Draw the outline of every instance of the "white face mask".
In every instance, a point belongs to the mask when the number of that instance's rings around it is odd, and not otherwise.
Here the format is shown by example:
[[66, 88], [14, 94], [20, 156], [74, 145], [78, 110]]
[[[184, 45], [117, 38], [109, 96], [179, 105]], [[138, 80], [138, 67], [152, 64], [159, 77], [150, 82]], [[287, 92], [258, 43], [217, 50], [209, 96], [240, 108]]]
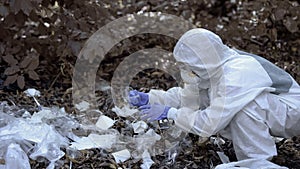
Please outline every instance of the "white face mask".
[[204, 89], [208, 89], [210, 85], [210, 83], [209, 79], [207, 80], [206, 81], [203, 77], [202, 79], [199, 72], [199, 75], [197, 72], [197, 68], [193, 66], [188, 65], [187, 63], [177, 62], [178, 66], [180, 70], [182, 80], [186, 83], [190, 84], [194, 84], [196, 83], [198, 84], [200, 88]]

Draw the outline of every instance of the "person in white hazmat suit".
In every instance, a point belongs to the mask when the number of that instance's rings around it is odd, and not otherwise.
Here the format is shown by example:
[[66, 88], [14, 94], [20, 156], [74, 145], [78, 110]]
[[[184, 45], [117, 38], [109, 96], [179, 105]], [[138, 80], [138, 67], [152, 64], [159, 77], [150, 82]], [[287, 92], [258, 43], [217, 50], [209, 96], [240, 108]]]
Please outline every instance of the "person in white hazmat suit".
[[[139, 107], [142, 119], [152, 121], [167, 118], [175, 121], [175, 125], [184, 130], [198, 135], [202, 137], [207, 137], [219, 133], [224, 137], [232, 140], [235, 152], [238, 160], [257, 159], [261, 162], [252, 162], [245, 164], [245, 167], [254, 168], [280, 168], [280, 167], [268, 161], [277, 154], [276, 146], [272, 136], [288, 138], [294, 136], [300, 135], [300, 87], [294, 79], [286, 72], [265, 59], [259, 56], [230, 48], [223, 43], [219, 36], [208, 30], [200, 28], [196, 28], [187, 32], [180, 38], [175, 47], [173, 53], [175, 58], [180, 66], [181, 76], [185, 84], [183, 88], [177, 87], [173, 87], [167, 91], [157, 90], [152, 90], [148, 93], [139, 92], [135, 90], [130, 92], [131, 103]], [[138, 95], [140, 99], [137, 102], [132, 96]]]

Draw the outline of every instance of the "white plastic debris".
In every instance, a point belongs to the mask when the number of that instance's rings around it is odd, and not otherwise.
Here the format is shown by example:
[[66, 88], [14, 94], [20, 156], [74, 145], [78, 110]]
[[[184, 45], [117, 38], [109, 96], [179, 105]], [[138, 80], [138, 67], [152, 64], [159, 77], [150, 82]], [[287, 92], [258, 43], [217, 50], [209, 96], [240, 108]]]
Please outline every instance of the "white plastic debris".
[[40, 123], [44, 122], [42, 120], [45, 118], [52, 119], [50, 118], [54, 118], [58, 115], [53, 113], [52, 113], [51, 109], [43, 108], [42, 110], [33, 114], [31, 118], [31, 121], [36, 123]]
[[136, 151], [140, 152], [141, 154], [146, 150], [148, 150], [152, 149], [154, 145], [157, 141], [161, 139], [161, 136], [156, 133], [153, 129], [149, 129], [145, 134], [137, 135], [137, 137], [132, 138], [133, 142], [135, 145], [134, 147]]
[[90, 103], [89, 103], [85, 101], [81, 101], [80, 103], [75, 105], [76, 106], [74, 107], [80, 111], [85, 111], [89, 109], [90, 107]]
[[278, 137], [272, 137], [275, 142], [278, 143], [284, 140], [284, 138]]
[[223, 164], [224, 163], [230, 163], [230, 161], [227, 155], [224, 154], [224, 152], [217, 151], [217, 153], [219, 157]]
[[[42, 114], [37, 113], [33, 116], [26, 116], [26, 118], [21, 117], [17, 118], [6, 113], [10, 111], [15, 111], [15, 109], [11, 109], [7, 104], [2, 104], [1, 102], [0, 107], [0, 143], [1, 141], [0, 150], [0, 158], [3, 158], [5, 152], [13, 152], [17, 156], [16, 152], [18, 152], [18, 159], [23, 161], [15, 161], [14, 165], [17, 167], [8, 167], [11, 168], [23, 168], [16, 165], [26, 164], [28, 160], [27, 154], [31, 159], [49, 160], [50, 163], [47, 169], [54, 169], [55, 165], [55, 162], [65, 155], [61, 148], [65, 148], [68, 146], [69, 142], [65, 135], [61, 135], [61, 133], [68, 133], [66, 131], [74, 125], [72, 120], [70, 124], [69, 119], [58, 110], [60, 109], [55, 109], [47, 108], [48, 111], [43, 111], [43, 107], [41, 111], [46, 114], [40, 113]], [[10, 145], [13, 143], [17, 143], [21, 146]], [[50, 119], [52, 114], [54, 114], [52, 119]], [[61, 118], [65, 116], [65, 119]], [[60, 123], [56, 123], [60, 120]], [[54, 116], [56, 113], [57, 117]]]
[[29, 169], [31, 168], [29, 162], [29, 160], [26, 154], [22, 149], [19, 144], [12, 143], [8, 146], [5, 160], [5, 167], [3, 168], [10, 169]]
[[210, 137], [210, 142], [214, 144], [215, 145], [217, 145], [221, 150], [222, 148], [223, 147], [220, 147], [226, 143], [225, 140], [224, 141], [221, 137], [217, 136], [218, 137]]
[[24, 91], [24, 92], [27, 96], [32, 97], [38, 96], [39, 97], [40, 95], [40, 91], [37, 90], [32, 88], [30, 88]]
[[31, 88], [28, 89], [23, 92], [29, 97], [32, 97], [36, 103], [39, 108], [41, 108], [41, 105], [40, 104], [35, 97], [35, 96], [39, 97], [40, 96], [40, 92], [38, 90]]
[[286, 167], [280, 166], [269, 161], [264, 159], [245, 159], [240, 161], [228, 163], [218, 165], [215, 169], [258, 169], [256, 168], [263, 169], [289, 169]]
[[161, 136], [154, 131], [153, 129], [149, 129], [145, 134], [145, 136], [147, 136], [149, 138], [153, 138], [153, 140], [157, 141], [161, 139]]
[[114, 125], [115, 121], [108, 117], [104, 115], [101, 115], [98, 119], [98, 120], [95, 125], [99, 128], [103, 130], [107, 130], [108, 129]]
[[50, 124], [55, 127], [56, 131], [58, 131], [62, 136], [67, 137], [74, 140], [77, 136], [72, 132], [72, 129], [75, 129], [79, 127], [81, 125], [77, 121], [66, 113], [64, 108], [53, 107], [51, 108], [43, 107], [40, 111], [33, 114], [30, 120], [33, 123], [43, 123]]
[[113, 110], [118, 116], [125, 117], [133, 116], [133, 114], [134, 114], [139, 111], [136, 109], [131, 109], [130, 107], [126, 106], [125, 106], [121, 108], [117, 107], [112, 108], [112, 112]]
[[151, 157], [148, 151], [146, 151], [148, 150], [144, 151], [142, 155], [143, 163], [142, 165], [141, 163], [141, 169], [150, 169], [150, 168], [154, 162], [151, 158]]
[[116, 152], [112, 153], [112, 154], [114, 158], [117, 163], [123, 162], [127, 160], [131, 157], [131, 155], [128, 149], [126, 149]]
[[134, 133], [144, 133], [145, 131], [148, 127], [147, 123], [143, 121], [138, 121], [136, 122], [131, 124], [134, 130]]
[[78, 150], [82, 150], [86, 149], [97, 148], [109, 149], [111, 148], [113, 144], [115, 144], [117, 140], [117, 136], [112, 134], [107, 134], [101, 135], [95, 134], [91, 134], [87, 137], [83, 137], [78, 140], [75, 143], [74, 141], [70, 147]]

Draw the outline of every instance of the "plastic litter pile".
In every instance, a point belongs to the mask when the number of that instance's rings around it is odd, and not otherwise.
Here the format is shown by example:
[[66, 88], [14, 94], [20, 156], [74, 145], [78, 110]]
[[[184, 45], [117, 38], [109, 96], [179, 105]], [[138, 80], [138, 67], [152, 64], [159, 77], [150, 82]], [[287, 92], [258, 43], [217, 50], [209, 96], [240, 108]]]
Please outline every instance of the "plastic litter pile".
[[55, 108], [47, 108], [43, 107], [40, 111], [31, 115], [26, 110], [20, 109], [14, 106], [9, 106], [5, 101], [0, 104], [0, 159], [5, 159], [5, 165], [0, 165], [0, 168], [15, 168], [26, 169], [30, 168], [28, 157], [34, 160], [47, 160], [50, 162], [47, 168], [49, 169], [54, 168], [56, 161], [63, 157], [65, 153], [60, 149], [69, 147], [70, 139], [75, 139], [78, 137], [72, 133], [72, 129], [78, 127], [79, 125], [76, 121], [65, 113], [64, 109]]
[[[156, 124], [150, 127], [144, 121], [134, 120], [132, 121], [126, 120], [126, 128], [123, 130], [132, 130], [134, 135], [123, 134], [112, 128], [116, 121], [103, 114], [99, 111], [99, 117], [96, 123], [92, 125], [81, 124], [75, 119], [78, 118], [67, 114], [63, 108], [51, 107], [42, 107], [36, 98], [40, 95], [39, 91], [33, 89], [29, 89], [24, 92], [29, 96], [33, 98], [38, 107], [38, 111], [31, 114], [27, 111], [14, 106], [10, 106], [7, 102], [0, 102], [0, 160], [5, 161], [4, 164], [0, 164], [0, 169], [12, 168], [25, 169], [31, 169], [29, 159], [36, 160], [39, 162], [46, 162], [48, 165], [47, 169], [52, 169], [59, 166], [63, 162], [59, 160], [68, 152], [73, 153], [80, 150], [96, 148], [101, 148], [106, 150], [111, 153], [117, 163], [132, 159], [138, 161], [142, 159], [143, 163], [141, 166], [142, 169], [149, 169], [153, 163], [151, 156], [163, 153], [163, 149], [159, 146], [166, 146], [157, 144], [158, 141], [161, 141], [161, 135], [157, 134], [154, 129]], [[121, 109], [117, 107], [113, 109], [119, 116], [126, 117], [132, 117], [136, 110], [125, 107]], [[174, 161], [178, 152], [175, 150], [178, 143], [169, 141], [167, 148], [173, 151], [173, 154], [169, 152], [169, 160]], [[79, 129], [83, 130], [89, 135], [83, 136], [77, 136], [73, 131]], [[89, 105], [85, 102], [77, 105], [78, 109], [85, 110]], [[170, 134], [176, 137], [181, 134], [180, 129]]]

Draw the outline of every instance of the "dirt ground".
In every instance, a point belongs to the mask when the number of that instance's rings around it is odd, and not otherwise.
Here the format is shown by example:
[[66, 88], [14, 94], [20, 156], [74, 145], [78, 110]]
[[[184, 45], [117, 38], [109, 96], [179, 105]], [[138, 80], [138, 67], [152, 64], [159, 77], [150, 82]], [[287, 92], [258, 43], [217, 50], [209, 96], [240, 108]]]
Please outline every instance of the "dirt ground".
[[[24, 96], [22, 90], [29, 88], [39, 89], [42, 95], [39, 99], [40, 103], [45, 106], [54, 106], [65, 107], [67, 112], [71, 114], [77, 113], [72, 102], [72, 81], [73, 69], [79, 52], [86, 40], [97, 30], [106, 24], [120, 17], [141, 11], [146, 12], [162, 12], [182, 17], [199, 27], [209, 29], [220, 35], [227, 45], [262, 56], [289, 72], [300, 84], [300, 1], [276, 0], [223, 0], [219, 1], [213, 0], [184, 0], [166, 1], [160, 0], [150, 1], [137, 1], [133, 0], [117, 1], [81, 1], [75, 2], [66, 0], [58, 1], [59, 8], [53, 8], [53, 1], [48, 0], [35, 2], [44, 3], [37, 8], [33, 3], [31, 8], [18, 8], [5, 1], [1, 2], [0, 15], [4, 18], [0, 22], [0, 95], [1, 101], [8, 101], [33, 113], [37, 108], [33, 100]], [[106, 55], [101, 67], [98, 71], [97, 77], [110, 81], [116, 68], [125, 57], [139, 50], [158, 46], [168, 51], [172, 51], [176, 42], [173, 38], [158, 35], [147, 34], [134, 36], [122, 41], [117, 45]], [[209, 168], [221, 163], [217, 153], [221, 148], [209, 142], [200, 145], [198, 136], [190, 134], [187, 137], [188, 143], [182, 143], [180, 152], [173, 165], [165, 165], [165, 154], [153, 157], [155, 163], [151, 168]], [[69, 168], [72, 161], [73, 168], [139, 168], [141, 161], [129, 160], [121, 164], [116, 164], [111, 154], [103, 150], [94, 149], [81, 152], [81, 157], [74, 159], [66, 155], [60, 162], [61, 168]], [[132, 82], [130, 87], [144, 91], [148, 91], [153, 88], [160, 89], [166, 89], [178, 85], [174, 79], [160, 70], [150, 69], [139, 73]], [[293, 169], [300, 168], [300, 137], [294, 137], [277, 142], [278, 154], [272, 161], [277, 164]], [[98, 109], [111, 116], [115, 114], [111, 110], [114, 105], [112, 101], [110, 91], [104, 91], [96, 90]], [[227, 140], [221, 147], [225, 154], [232, 160], [236, 160], [231, 142]], [[31, 161], [32, 168], [44, 168], [48, 165], [43, 162]], [[29, 24], [29, 20], [38, 23], [49, 23], [49, 27], [45, 24]], [[117, 129], [121, 128], [122, 123], [118, 123], [113, 126]], [[4, 8], [10, 11], [5, 13]], [[61, 22], [56, 22], [58, 17]]]

